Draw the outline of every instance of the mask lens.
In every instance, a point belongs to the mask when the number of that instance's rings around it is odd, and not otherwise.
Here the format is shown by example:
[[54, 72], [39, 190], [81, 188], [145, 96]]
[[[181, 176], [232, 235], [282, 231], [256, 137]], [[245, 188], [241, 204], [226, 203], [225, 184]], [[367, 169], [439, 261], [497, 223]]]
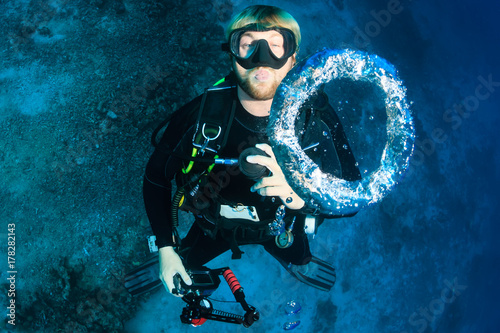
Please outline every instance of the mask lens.
[[252, 37], [251, 34], [247, 33], [248, 32], [244, 32], [239, 35], [239, 38], [235, 47], [234, 53], [238, 56], [245, 59], [250, 57], [253, 53], [256, 47], [257, 40]]
[[268, 42], [269, 48], [276, 58], [282, 58], [285, 54], [285, 42], [284, 38], [282, 34], [275, 34], [267, 40]]

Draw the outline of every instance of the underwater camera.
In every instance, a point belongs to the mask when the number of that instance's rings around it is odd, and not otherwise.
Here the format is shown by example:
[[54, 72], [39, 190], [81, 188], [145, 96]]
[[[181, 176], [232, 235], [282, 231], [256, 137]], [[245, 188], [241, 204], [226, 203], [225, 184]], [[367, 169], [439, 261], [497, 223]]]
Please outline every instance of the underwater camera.
[[[184, 307], [180, 318], [182, 323], [200, 326], [208, 320], [212, 320], [243, 325], [245, 327], [250, 327], [254, 322], [259, 320], [260, 314], [256, 309], [245, 301], [245, 297], [243, 289], [232, 271], [227, 267], [218, 269], [196, 270], [187, 271], [191, 278], [192, 284], [187, 286], [178, 274], [174, 277], [175, 291], [178, 294], [183, 296], [182, 298], [188, 305]], [[208, 298], [220, 285], [220, 275], [222, 275], [228, 284], [237, 302], [240, 303], [245, 313], [243, 316], [214, 309]]]

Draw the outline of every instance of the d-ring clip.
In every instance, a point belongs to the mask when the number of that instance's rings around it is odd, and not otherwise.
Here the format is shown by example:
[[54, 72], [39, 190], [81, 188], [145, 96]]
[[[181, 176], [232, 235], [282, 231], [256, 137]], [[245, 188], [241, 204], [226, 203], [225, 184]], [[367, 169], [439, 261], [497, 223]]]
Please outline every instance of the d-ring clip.
[[218, 131], [216, 135], [212, 137], [210, 137], [205, 133], [205, 129], [206, 123], [204, 123], [202, 127], [202, 134], [205, 139], [200, 151], [203, 156], [205, 151], [205, 150], [207, 147], [209, 142], [217, 139], [219, 136], [221, 132], [221, 126], [218, 126]]
[[221, 132], [221, 126], [218, 126], [218, 133], [214, 136], [216, 137], [210, 137], [205, 134], [205, 129], [206, 123], [204, 123], [202, 129], [202, 133], [203, 137], [208, 141], [211, 141], [217, 139]]

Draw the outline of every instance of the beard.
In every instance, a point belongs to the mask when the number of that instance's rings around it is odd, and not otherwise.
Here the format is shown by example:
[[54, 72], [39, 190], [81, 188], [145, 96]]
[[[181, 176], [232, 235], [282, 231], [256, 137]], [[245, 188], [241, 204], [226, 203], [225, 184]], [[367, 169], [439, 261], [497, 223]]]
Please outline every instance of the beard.
[[278, 80], [275, 72], [270, 68], [265, 68], [271, 72], [269, 80], [262, 82], [258, 81], [254, 78], [254, 74], [258, 69], [258, 67], [243, 74], [239, 73], [236, 69], [235, 71], [238, 83], [242, 90], [246, 93], [252, 98], [256, 100], [269, 100], [273, 98], [278, 87], [280, 83], [280, 80]]

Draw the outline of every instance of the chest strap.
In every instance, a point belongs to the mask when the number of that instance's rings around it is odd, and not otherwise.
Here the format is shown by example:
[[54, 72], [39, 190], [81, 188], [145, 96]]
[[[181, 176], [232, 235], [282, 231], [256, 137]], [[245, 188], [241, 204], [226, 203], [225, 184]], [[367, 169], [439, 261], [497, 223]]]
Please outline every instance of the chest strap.
[[235, 86], [230, 85], [221, 87], [218, 86], [207, 89], [203, 96], [198, 114], [195, 131], [193, 135], [193, 145], [202, 156], [207, 150], [215, 154], [226, 145], [227, 140], [234, 117], [236, 108], [236, 91]]

